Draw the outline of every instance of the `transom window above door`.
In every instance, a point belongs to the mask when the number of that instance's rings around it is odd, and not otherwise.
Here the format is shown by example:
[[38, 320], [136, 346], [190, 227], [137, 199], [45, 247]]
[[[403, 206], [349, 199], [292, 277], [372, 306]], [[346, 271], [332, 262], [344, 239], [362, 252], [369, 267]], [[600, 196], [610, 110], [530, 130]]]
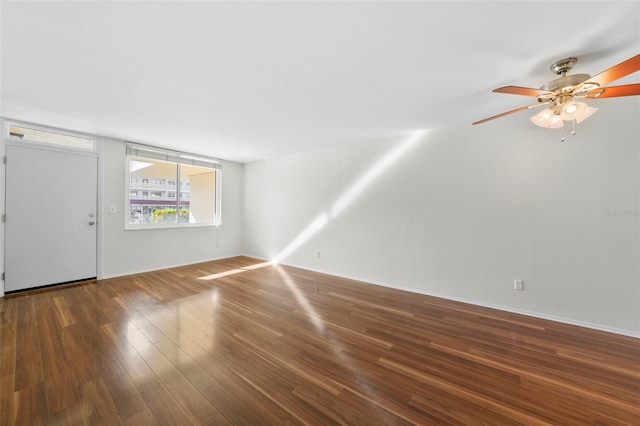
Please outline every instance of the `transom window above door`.
[[95, 151], [95, 140], [92, 138], [68, 134], [61, 131], [54, 131], [46, 129], [39, 129], [34, 126], [26, 126], [14, 124], [10, 124], [8, 127], [9, 134], [7, 140], [49, 145], [61, 148], [74, 149], [80, 150]]

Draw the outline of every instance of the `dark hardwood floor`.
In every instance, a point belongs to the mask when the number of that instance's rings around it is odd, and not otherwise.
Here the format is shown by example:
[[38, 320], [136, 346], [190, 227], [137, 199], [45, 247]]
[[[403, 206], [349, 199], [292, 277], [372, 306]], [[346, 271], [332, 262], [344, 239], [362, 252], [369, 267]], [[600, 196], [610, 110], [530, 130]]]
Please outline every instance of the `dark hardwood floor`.
[[161, 424], [182, 425], [219, 424], [248, 425], [308, 424], [381, 425], [409, 424], [640, 425], [640, 340], [583, 328], [395, 290], [284, 266], [260, 265], [256, 259], [239, 257], [220, 261], [9, 296], [0, 300], [0, 424], [141, 425]]

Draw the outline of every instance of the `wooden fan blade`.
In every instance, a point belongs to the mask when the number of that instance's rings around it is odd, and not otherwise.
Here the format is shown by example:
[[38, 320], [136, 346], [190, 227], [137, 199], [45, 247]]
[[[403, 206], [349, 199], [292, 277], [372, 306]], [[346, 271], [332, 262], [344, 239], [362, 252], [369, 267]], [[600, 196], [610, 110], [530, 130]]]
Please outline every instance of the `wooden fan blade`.
[[640, 83], [636, 84], [632, 84], [616, 86], [602, 88], [598, 88], [590, 91], [586, 93], [584, 97], [588, 99], [595, 99], [628, 96], [640, 95]]
[[519, 108], [506, 112], [487, 118], [472, 123], [472, 125], [482, 124], [483, 123], [515, 113], [526, 110], [549, 104], [549, 102], [542, 102], [544, 103], [539, 103]]
[[515, 86], [507, 86], [495, 89], [494, 88], [493, 92], [500, 93], [513, 94], [533, 97], [537, 97], [543, 95], [553, 93], [546, 90], [531, 88]]
[[587, 80], [588, 83], [596, 83], [602, 86], [640, 70], [640, 54], [620, 63], [619, 64], [596, 75]]

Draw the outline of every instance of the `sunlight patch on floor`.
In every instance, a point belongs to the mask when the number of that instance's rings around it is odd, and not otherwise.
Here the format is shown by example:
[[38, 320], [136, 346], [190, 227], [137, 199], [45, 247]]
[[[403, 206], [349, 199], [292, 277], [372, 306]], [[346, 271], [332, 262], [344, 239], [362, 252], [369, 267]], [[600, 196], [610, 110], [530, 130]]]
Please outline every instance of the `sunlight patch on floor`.
[[275, 266], [276, 270], [282, 278], [284, 283], [291, 292], [298, 303], [306, 313], [309, 319], [319, 333], [324, 333], [325, 329], [324, 323], [322, 319], [318, 314], [302, 292], [300, 290], [294, 281], [284, 269], [280, 266]]
[[212, 280], [236, 274], [269, 266], [274, 264], [271, 262], [263, 262], [239, 268], [225, 271], [218, 273], [205, 276], [197, 278], [200, 280]]

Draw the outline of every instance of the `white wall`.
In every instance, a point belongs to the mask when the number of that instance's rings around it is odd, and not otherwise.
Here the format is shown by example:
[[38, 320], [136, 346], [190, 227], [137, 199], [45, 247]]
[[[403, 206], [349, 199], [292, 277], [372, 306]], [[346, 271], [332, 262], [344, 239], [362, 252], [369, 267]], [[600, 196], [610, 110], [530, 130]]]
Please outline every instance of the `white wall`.
[[[125, 231], [125, 143], [105, 139], [102, 153], [101, 242], [100, 276], [109, 277], [244, 254], [270, 259], [286, 253], [281, 262], [401, 288], [585, 325], [640, 337], [640, 107], [637, 98], [601, 100], [599, 112], [579, 126], [577, 135], [560, 144], [560, 131], [539, 129], [529, 123], [527, 113], [478, 126], [429, 131], [419, 138], [407, 136], [369, 141], [346, 147], [247, 164], [223, 162], [222, 227]], [[525, 280], [525, 292], [511, 290], [515, 278]], [[109, 213], [113, 204], [118, 212]]]
[[[377, 283], [633, 335], [640, 336], [640, 132], [639, 128], [640, 104], [636, 98], [599, 101], [600, 111], [577, 127], [576, 137], [565, 131], [566, 143], [560, 143], [561, 131], [533, 127], [525, 113], [481, 125], [427, 132], [416, 144], [406, 145], [409, 136], [370, 141], [346, 147], [247, 164], [245, 168], [244, 215], [244, 249], [246, 254], [270, 260], [285, 252], [280, 262]], [[513, 291], [513, 279], [525, 280], [525, 292]]]
[[[243, 164], [222, 161], [222, 225], [218, 227], [196, 227], [173, 229], [125, 230], [125, 205], [126, 201], [125, 170], [125, 143], [117, 140], [104, 140], [103, 167], [104, 173], [102, 215], [103, 239], [102, 276], [106, 278], [139, 272], [160, 269], [238, 255], [242, 254]], [[110, 213], [110, 206], [116, 206], [116, 213]]]
[[[98, 278], [105, 278], [195, 263], [243, 254], [242, 243], [243, 196], [244, 184], [244, 165], [237, 163], [222, 161], [222, 225], [218, 227], [196, 227], [173, 229], [135, 230], [125, 230], [125, 205], [126, 201], [125, 170], [125, 142], [111, 139], [100, 139], [101, 154], [99, 168], [100, 178], [98, 204], [99, 208], [98, 223], [100, 228], [98, 254]], [[4, 213], [4, 165], [0, 161], [0, 210]], [[0, 270], [4, 270], [4, 227], [0, 227]], [[0, 140], [0, 159], [4, 154], [5, 147], [4, 140]], [[4, 295], [4, 281], [0, 280], [0, 297]], [[116, 212], [110, 212], [111, 205], [116, 207]]]

